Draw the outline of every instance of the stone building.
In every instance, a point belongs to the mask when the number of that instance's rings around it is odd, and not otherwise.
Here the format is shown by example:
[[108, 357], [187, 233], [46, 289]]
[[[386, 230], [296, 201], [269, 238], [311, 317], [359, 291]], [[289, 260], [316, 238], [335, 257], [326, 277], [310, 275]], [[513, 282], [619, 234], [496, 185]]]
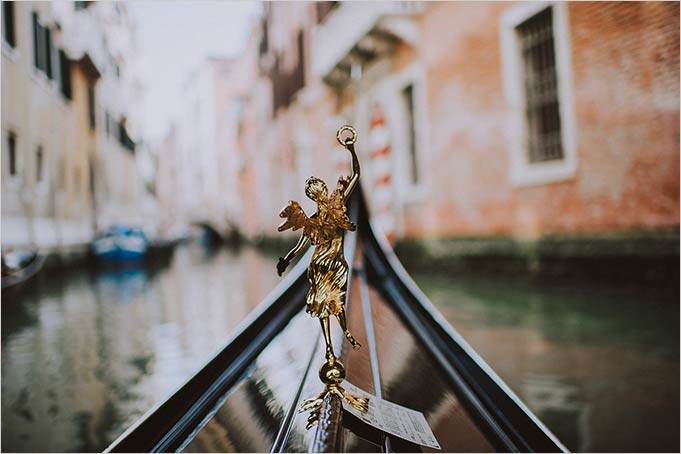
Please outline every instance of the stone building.
[[89, 243], [96, 231], [114, 222], [134, 222], [127, 213], [138, 213], [137, 206], [145, 191], [137, 173], [134, 134], [134, 104], [140, 89], [129, 66], [133, 47], [133, 25], [123, 3], [75, 2], [2, 2], [3, 35], [2, 42], [2, 230], [3, 248], [42, 248], [48, 250], [64, 250]]
[[355, 125], [360, 135], [358, 146], [364, 171], [363, 184], [375, 215], [395, 238], [499, 237], [532, 238], [567, 235], [637, 235], [644, 232], [676, 231], [679, 221], [679, 4], [658, 2], [561, 3], [465, 2], [325, 2], [267, 4], [260, 29], [254, 32], [259, 41], [257, 61], [260, 77], [244, 110], [239, 139], [242, 154], [251, 157], [240, 170], [248, 204], [241, 229], [253, 235], [275, 235], [278, 209], [290, 198], [305, 200], [302, 183], [309, 173], [334, 182], [343, 166], [343, 152], [333, 146], [335, 130], [346, 121]]
[[162, 230], [170, 236], [188, 224], [207, 224], [221, 233], [237, 230], [243, 197], [239, 189], [238, 167], [242, 165], [237, 141], [240, 119], [253, 83], [256, 79], [255, 54], [245, 53], [237, 58], [210, 57], [200, 64], [185, 82], [182, 93], [178, 100], [179, 112], [165, 140], [157, 147], [158, 165], [158, 199], [163, 211], [163, 221]]

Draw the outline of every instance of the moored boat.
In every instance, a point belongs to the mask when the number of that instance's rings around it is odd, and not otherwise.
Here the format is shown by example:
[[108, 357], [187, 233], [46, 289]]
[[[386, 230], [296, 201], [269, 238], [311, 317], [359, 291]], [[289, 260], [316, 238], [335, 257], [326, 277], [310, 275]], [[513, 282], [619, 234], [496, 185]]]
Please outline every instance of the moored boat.
[[91, 248], [94, 255], [99, 259], [109, 262], [121, 262], [141, 260], [146, 256], [149, 244], [147, 237], [141, 229], [122, 225], [114, 225], [97, 237], [92, 243]]
[[14, 287], [27, 281], [39, 272], [42, 268], [46, 260], [46, 256], [37, 251], [16, 251], [7, 251], [2, 253], [2, 268], [1, 285], [2, 289]]

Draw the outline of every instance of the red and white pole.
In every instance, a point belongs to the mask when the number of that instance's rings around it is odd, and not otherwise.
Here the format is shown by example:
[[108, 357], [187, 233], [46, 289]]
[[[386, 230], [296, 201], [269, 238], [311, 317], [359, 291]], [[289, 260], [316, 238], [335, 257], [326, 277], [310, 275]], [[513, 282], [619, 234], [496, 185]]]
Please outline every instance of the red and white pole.
[[369, 140], [371, 152], [371, 165], [373, 181], [371, 198], [373, 202], [374, 214], [390, 243], [393, 244], [395, 226], [392, 187], [392, 167], [390, 134], [382, 107], [376, 103], [371, 110]]

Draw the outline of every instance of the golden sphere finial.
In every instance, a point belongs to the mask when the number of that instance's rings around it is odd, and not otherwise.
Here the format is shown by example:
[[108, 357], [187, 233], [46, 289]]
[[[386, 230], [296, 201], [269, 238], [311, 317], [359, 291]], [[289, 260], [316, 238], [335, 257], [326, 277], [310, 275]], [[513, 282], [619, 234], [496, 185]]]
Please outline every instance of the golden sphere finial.
[[327, 385], [335, 385], [340, 383], [344, 380], [345, 376], [345, 369], [342, 363], [336, 359], [332, 362], [328, 361], [322, 364], [319, 371], [319, 376], [323, 383]]

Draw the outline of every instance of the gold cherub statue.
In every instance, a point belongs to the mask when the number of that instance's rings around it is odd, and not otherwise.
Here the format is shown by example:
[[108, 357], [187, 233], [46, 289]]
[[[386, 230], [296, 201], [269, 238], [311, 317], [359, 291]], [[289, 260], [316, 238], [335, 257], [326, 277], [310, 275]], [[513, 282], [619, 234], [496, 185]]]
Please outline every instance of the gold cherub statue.
[[[320, 368], [319, 375], [325, 386], [324, 390], [318, 397], [305, 400], [299, 411], [313, 410], [308, 420], [308, 429], [317, 423], [323, 398], [328, 393], [336, 394], [361, 411], [366, 412], [368, 408], [368, 400], [353, 396], [345, 391], [340, 385], [345, 376], [344, 366], [336, 357], [332, 346], [329, 316], [334, 315], [337, 319], [345, 336], [355, 351], [361, 347], [348, 330], [344, 304], [346, 295], [348, 268], [343, 252], [344, 230], [353, 231], [357, 228], [347, 216], [346, 202], [358, 182], [360, 175], [360, 166], [354, 147], [357, 135], [353, 127], [345, 125], [339, 129], [336, 136], [338, 142], [352, 154], [352, 176], [345, 178], [339, 177], [336, 189], [329, 196], [326, 184], [316, 177], [311, 177], [306, 181], [305, 194], [317, 204], [317, 211], [309, 218], [296, 201], [290, 200], [279, 216], [286, 219], [277, 229], [281, 232], [290, 228], [294, 231], [302, 228], [303, 232], [297, 244], [277, 264], [277, 273], [281, 276], [293, 258], [311, 243], [316, 246], [307, 271], [311, 286], [306, 298], [306, 313], [319, 318], [326, 346], [326, 361]], [[342, 134], [347, 131], [351, 136], [343, 140]]]

